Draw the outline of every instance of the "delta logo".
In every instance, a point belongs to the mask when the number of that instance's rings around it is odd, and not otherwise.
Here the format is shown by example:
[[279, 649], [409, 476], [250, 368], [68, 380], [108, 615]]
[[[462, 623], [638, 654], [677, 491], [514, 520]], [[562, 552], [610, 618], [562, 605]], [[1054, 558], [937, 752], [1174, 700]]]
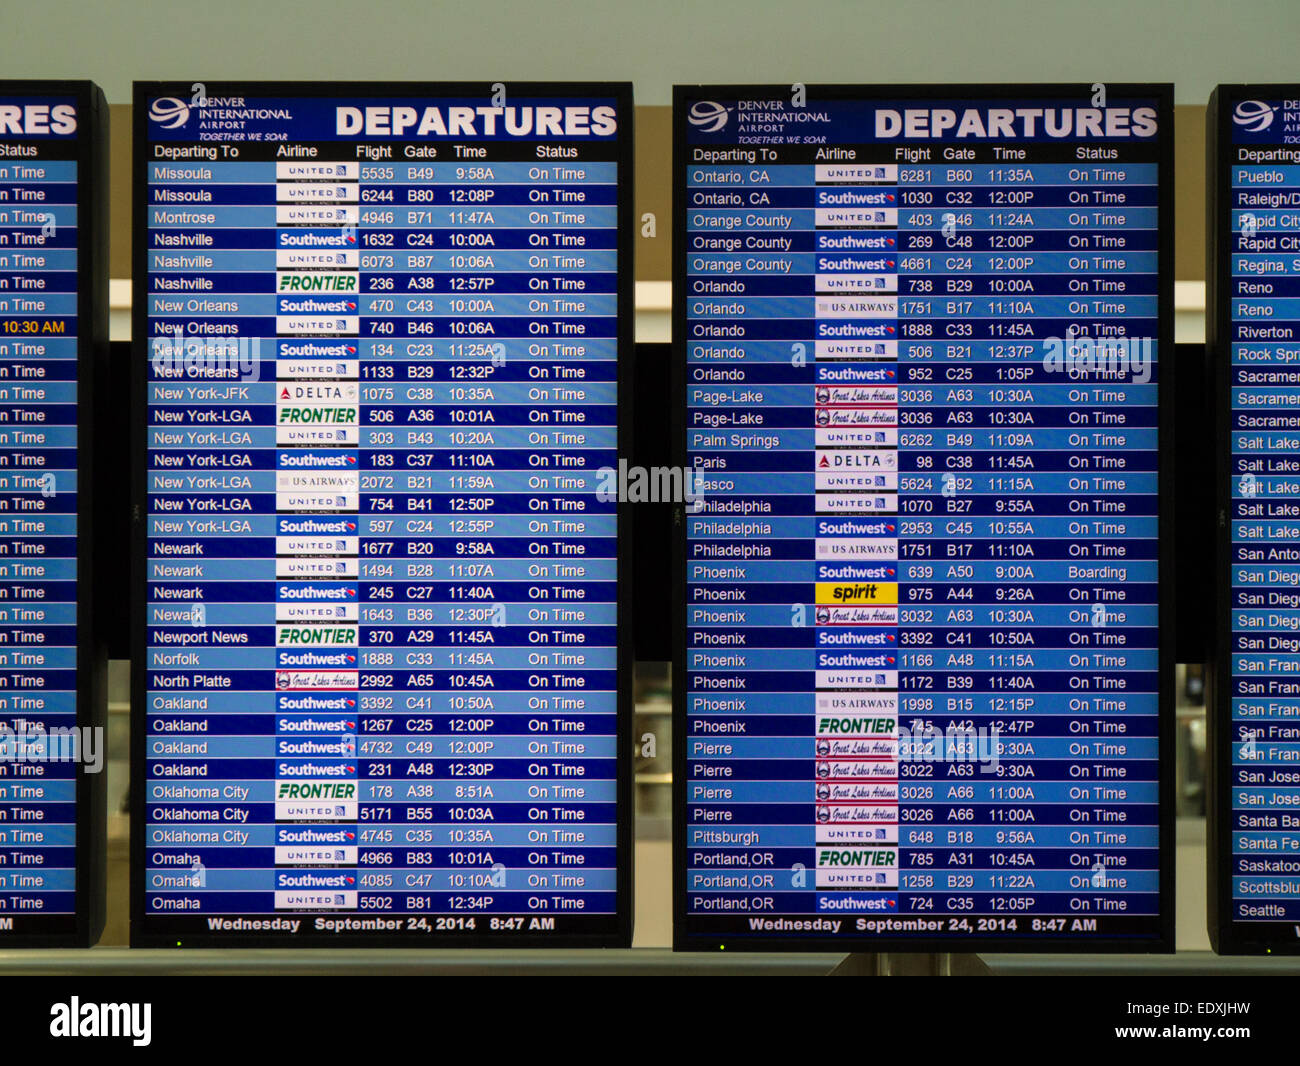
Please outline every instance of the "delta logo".
[[[357, 402], [359, 391], [356, 383], [310, 382], [289, 382], [281, 385], [278, 400], [291, 403], [334, 402], [344, 404]], [[319, 451], [305, 454], [320, 455]]]

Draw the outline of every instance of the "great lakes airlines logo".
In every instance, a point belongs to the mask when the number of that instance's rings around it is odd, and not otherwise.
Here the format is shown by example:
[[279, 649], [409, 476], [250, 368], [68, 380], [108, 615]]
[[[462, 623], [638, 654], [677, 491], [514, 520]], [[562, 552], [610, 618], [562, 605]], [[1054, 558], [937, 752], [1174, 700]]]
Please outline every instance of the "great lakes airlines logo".
[[164, 128], [171, 129], [178, 128], [188, 122], [190, 115], [190, 107], [186, 102], [174, 97], [162, 97], [153, 101], [150, 108], [149, 116], [151, 120], [158, 123]]
[[726, 125], [730, 109], [719, 103], [712, 101], [698, 101], [691, 106], [688, 115], [688, 120], [692, 125], [697, 127], [703, 132], [718, 132]]
[[1242, 100], [1236, 106], [1233, 113], [1233, 122], [1251, 132], [1264, 132], [1272, 123], [1276, 109], [1263, 101], [1255, 100]]

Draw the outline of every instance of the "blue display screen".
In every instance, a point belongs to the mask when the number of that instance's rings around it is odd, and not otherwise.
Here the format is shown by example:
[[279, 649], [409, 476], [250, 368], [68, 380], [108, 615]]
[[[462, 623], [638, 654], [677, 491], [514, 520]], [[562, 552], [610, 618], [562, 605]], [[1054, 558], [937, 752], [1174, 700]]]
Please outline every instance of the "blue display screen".
[[1300, 127], [1300, 98], [1256, 98], [1247, 88], [1239, 99], [1225, 101], [1230, 136], [1223, 146], [1228, 169], [1226, 253], [1226, 342], [1230, 469], [1229, 562], [1228, 566], [1230, 650], [1228, 744], [1228, 855], [1229, 899], [1225, 908], [1229, 922], [1250, 923], [1244, 934], [1252, 938], [1279, 936], [1293, 943], [1300, 914], [1300, 864], [1293, 858], [1300, 843], [1293, 807], [1300, 794], [1295, 764], [1300, 752], [1300, 685], [1293, 676], [1300, 665], [1300, 594], [1295, 590], [1300, 573], [1300, 505], [1296, 500], [1300, 439], [1300, 342], [1300, 212], [1300, 151], [1295, 146]]
[[138, 93], [138, 237], [143, 257], [137, 288], [148, 380], [145, 417], [147, 498], [142, 805], [136, 932], [146, 942], [280, 938], [559, 941], [572, 937], [614, 941], [626, 926], [620, 697], [618, 501], [600, 489], [602, 471], [618, 466], [619, 356], [631, 328], [620, 296], [631, 101], [613, 86], [379, 91], [327, 96], [284, 87]]
[[866, 90], [678, 89], [676, 348], [685, 399], [685, 459], [695, 490], [684, 510], [677, 830], [677, 945], [684, 947], [839, 946], [855, 941], [1029, 944], [1048, 950], [1118, 943], [1149, 950], [1167, 936], [1162, 757], [1162, 581], [1161, 368], [1168, 336], [1167, 101], [1154, 86], [997, 92], [951, 88], [899, 97]]
[[10, 938], [66, 936], [77, 930], [78, 776], [82, 768], [102, 770], [102, 734], [82, 733], [78, 715], [79, 639], [78, 383], [82, 334], [80, 273], [84, 254], [79, 203], [82, 113], [76, 96], [15, 93], [0, 83], [0, 945]]

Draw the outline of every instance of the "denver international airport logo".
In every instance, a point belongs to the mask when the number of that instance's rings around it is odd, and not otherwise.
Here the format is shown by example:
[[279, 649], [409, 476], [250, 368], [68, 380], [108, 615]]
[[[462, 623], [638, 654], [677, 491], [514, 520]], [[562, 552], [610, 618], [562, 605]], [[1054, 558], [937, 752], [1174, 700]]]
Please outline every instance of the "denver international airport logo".
[[190, 105], [184, 101], [174, 97], [164, 97], [154, 100], [150, 107], [149, 116], [151, 121], [158, 123], [164, 128], [174, 129], [186, 124], [190, 116]]
[[726, 125], [730, 109], [715, 101], [698, 101], [690, 107], [688, 114], [688, 121], [703, 132], [718, 132]]
[[1272, 123], [1276, 109], [1263, 101], [1255, 100], [1242, 100], [1236, 106], [1233, 113], [1233, 122], [1251, 132], [1264, 132]]

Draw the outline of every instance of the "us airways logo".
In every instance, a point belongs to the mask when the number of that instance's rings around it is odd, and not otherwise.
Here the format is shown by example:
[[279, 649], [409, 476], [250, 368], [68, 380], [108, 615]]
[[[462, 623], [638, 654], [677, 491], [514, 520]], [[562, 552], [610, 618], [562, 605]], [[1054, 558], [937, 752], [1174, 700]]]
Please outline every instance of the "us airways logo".
[[1234, 123], [1250, 132], [1263, 132], [1272, 124], [1276, 108], [1262, 101], [1256, 100], [1245, 100], [1239, 102], [1234, 109], [1232, 118]]
[[190, 105], [181, 99], [173, 97], [162, 97], [153, 101], [150, 107], [149, 116], [150, 120], [159, 124], [166, 129], [173, 129], [181, 127], [188, 122], [190, 115]]
[[690, 107], [688, 114], [688, 121], [703, 132], [717, 132], [724, 128], [728, 120], [731, 109], [719, 103], [712, 101], [698, 101]]

